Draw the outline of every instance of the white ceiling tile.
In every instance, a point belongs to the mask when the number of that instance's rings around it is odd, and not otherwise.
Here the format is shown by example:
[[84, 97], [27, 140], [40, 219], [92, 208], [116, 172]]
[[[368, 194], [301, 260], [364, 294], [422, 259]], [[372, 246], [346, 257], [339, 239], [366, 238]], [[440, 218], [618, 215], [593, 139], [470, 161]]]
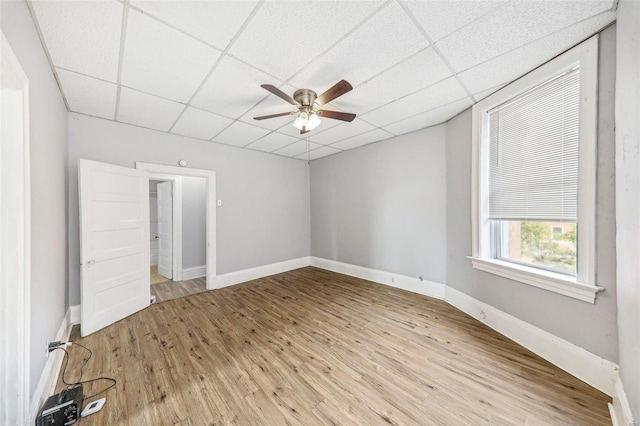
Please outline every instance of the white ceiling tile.
[[532, 1], [512, 2], [489, 13], [483, 19], [477, 20], [435, 44], [457, 72], [464, 70], [519, 47], [566, 27], [610, 9], [611, 1]]
[[[289, 123], [293, 123], [295, 119], [295, 115], [274, 118], [262, 120], [254, 120], [253, 117], [262, 116], [292, 111], [297, 111], [296, 106], [290, 104], [260, 87], [258, 88], [266, 97], [257, 105], [239, 119], [244, 122], [266, 128], [271, 130], [275, 130]], [[285, 84], [278, 87], [281, 90], [292, 98], [296, 88]]]
[[302, 154], [295, 157], [296, 158], [304, 160], [307, 160], [307, 155], [309, 155], [308, 159], [313, 160], [342, 152], [341, 150], [333, 148], [326, 146], [324, 146], [319, 148], [312, 151], [308, 154], [306, 152]]
[[361, 146], [382, 140], [388, 139], [394, 136], [394, 135], [384, 130], [380, 129], [376, 129], [369, 132], [350, 138], [343, 140], [331, 145], [331, 147], [338, 148], [344, 150], [352, 149]]
[[234, 146], [243, 147], [269, 133], [269, 130], [247, 124], [237, 121], [236, 121], [213, 139], [212, 141]]
[[122, 84], [142, 91], [185, 103], [190, 99], [202, 82], [220, 55], [220, 52], [135, 10], [130, 10], [123, 58], [122, 79]]
[[[397, 3], [393, 2], [379, 12], [327, 53], [318, 59], [291, 80], [292, 84], [302, 87], [322, 88], [327, 89], [343, 78], [348, 81], [355, 87], [424, 48], [429, 44], [404, 11]], [[350, 97], [348, 93], [344, 98]]]
[[459, 76], [465, 85], [472, 93], [486, 90], [513, 81], [589, 36], [616, 18], [614, 13], [606, 13], [582, 22], [509, 52], [459, 74]]
[[474, 103], [468, 97], [449, 104], [408, 118], [384, 127], [386, 130], [395, 134], [400, 135], [427, 127], [443, 123], [469, 107]]
[[329, 1], [315, 2], [307, 1], [265, 2], [231, 48], [230, 53], [283, 80], [287, 79], [346, 34], [384, 2], [377, 1]]
[[245, 0], [233, 2], [229, 1], [168, 1], [146, 0], [132, 0], [131, 4], [195, 37], [220, 49], [224, 50], [248, 17], [258, 2]]
[[483, 99], [497, 91], [503, 87], [505, 86], [503, 85], [498, 85], [498, 86], [473, 94], [473, 96], [477, 102], [478, 102]]
[[437, 53], [431, 48], [427, 48], [403, 62], [354, 89], [349, 95], [338, 98], [333, 104], [346, 111], [363, 114], [439, 81], [451, 75], [450, 71]]
[[309, 141], [300, 140], [299, 141], [278, 150], [272, 153], [289, 157], [295, 157], [304, 154], [304, 159], [306, 159], [306, 154], [308, 150], [314, 150], [323, 146]]
[[212, 138], [233, 122], [231, 119], [215, 114], [197, 109], [192, 107], [188, 107], [170, 132], [173, 133], [200, 139], [210, 140]]
[[313, 134], [313, 130], [310, 134], [309, 140], [325, 145], [331, 144], [344, 139], [368, 132], [374, 129], [375, 127], [356, 118], [353, 122], [344, 122], [323, 132]]
[[80, 1], [31, 1], [47, 47], [54, 65], [84, 74], [117, 83], [118, 64], [123, 12], [123, 5], [116, 2]]
[[60, 69], [56, 69], [65, 96], [71, 111], [78, 112], [108, 119], [113, 119], [115, 114], [117, 94], [117, 85], [80, 74], [67, 71]]
[[299, 139], [274, 132], [267, 135], [261, 138], [247, 146], [247, 148], [267, 152], [271, 152], [287, 146], [292, 144], [298, 141]]
[[366, 121], [380, 127], [435, 108], [465, 97], [467, 94], [454, 77], [452, 77], [435, 84], [364, 115], [360, 117]]
[[[201, 108], [226, 116], [236, 118], [244, 114], [253, 107], [262, 99], [271, 94], [259, 85], [263, 84], [271, 84], [278, 86], [282, 82], [276, 81], [268, 75], [229, 56], [225, 56], [208, 79], [202, 88], [194, 98], [192, 104]], [[281, 101], [284, 107], [287, 108], [287, 102]]]
[[168, 131], [180, 114], [184, 107], [182, 104], [137, 91], [123, 87], [120, 94], [120, 102], [117, 120], [123, 122], [153, 129]]
[[491, 0], [453, 1], [431, 0], [407, 0], [405, 3], [411, 12], [421, 25], [433, 42], [435, 42], [461, 28], [467, 24], [483, 16], [492, 10], [505, 4], [506, 0]]

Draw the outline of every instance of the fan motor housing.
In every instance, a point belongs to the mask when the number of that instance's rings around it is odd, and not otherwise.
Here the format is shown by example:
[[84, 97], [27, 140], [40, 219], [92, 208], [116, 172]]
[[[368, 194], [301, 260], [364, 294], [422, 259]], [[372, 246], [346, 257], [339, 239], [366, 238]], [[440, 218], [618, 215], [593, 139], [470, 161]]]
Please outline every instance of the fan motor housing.
[[306, 107], [312, 106], [316, 99], [317, 95], [313, 90], [307, 89], [300, 89], [295, 92], [293, 97], [296, 102], [303, 106], [308, 106]]

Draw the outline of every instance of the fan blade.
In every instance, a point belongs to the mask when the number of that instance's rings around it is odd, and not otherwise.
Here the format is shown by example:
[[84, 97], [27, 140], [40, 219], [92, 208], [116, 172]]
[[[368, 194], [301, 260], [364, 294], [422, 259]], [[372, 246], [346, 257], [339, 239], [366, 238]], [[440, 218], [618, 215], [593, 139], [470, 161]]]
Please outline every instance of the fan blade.
[[320, 106], [321, 106], [339, 97], [352, 90], [353, 88], [350, 83], [345, 80], [341, 80], [317, 98], [315, 102]]
[[356, 116], [356, 114], [351, 113], [347, 113], [335, 111], [325, 110], [318, 110], [317, 113], [322, 117], [330, 118], [345, 121], [350, 122], [354, 120]]
[[262, 84], [261, 87], [284, 100], [289, 103], [293, 105], [299, 106], [299, 104], [292, 98], [291, 97], [274, 86], [269, 84]]
[[288, 112], [275, 114], [269, 115], [264, 116], [254, 117], [255, 120], [261, 120], [279, 117], [291, 115], [295, 114], [299, 111], [291, 111], [293, 112]]

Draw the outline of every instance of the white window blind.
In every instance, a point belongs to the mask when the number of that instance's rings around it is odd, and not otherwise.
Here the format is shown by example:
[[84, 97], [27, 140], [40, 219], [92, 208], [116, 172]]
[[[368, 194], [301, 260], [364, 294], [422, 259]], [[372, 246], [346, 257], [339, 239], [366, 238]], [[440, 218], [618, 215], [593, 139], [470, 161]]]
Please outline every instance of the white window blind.
[[489, 219], [500, 220], [541, 221], [577, 221], [578, 164], [580, 85], [579, 68], [541, 85], [503, 104], [489, 112], [489, 148], [490, 152], [489, 179]]

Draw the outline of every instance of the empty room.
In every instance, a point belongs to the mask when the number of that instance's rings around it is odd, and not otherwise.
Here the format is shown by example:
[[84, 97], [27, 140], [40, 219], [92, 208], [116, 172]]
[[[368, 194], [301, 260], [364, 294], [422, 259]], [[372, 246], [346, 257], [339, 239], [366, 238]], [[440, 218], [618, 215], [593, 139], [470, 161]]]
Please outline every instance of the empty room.
[[2, 0], [0, 64], [0, 425], [637, 425], [640, 420], [640, 0]]

